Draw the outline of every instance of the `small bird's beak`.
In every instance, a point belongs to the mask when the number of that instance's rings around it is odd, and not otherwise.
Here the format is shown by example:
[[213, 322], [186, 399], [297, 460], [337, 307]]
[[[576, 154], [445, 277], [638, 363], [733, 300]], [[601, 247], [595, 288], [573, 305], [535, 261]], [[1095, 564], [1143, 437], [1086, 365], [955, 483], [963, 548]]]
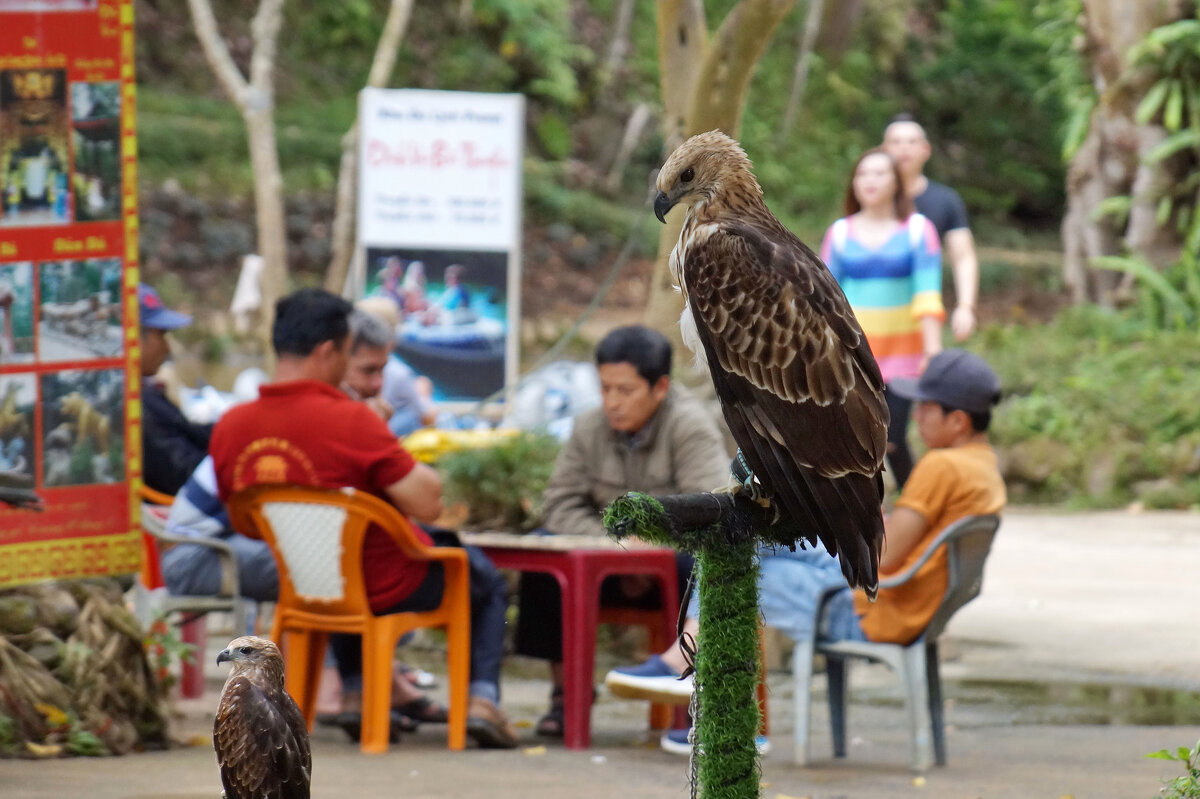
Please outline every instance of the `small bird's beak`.
[[654, 211], [657, 218], [660, 222], [665, 223], [665, 215], [675, 204], [666, 194], [660, 191], [657, 195], [654, 201]]
[[233, 659], [231, 654], [228, 648], [219, 652], [216, 659], [217, 664], [219, 665], [224, 662], [230, 661]]

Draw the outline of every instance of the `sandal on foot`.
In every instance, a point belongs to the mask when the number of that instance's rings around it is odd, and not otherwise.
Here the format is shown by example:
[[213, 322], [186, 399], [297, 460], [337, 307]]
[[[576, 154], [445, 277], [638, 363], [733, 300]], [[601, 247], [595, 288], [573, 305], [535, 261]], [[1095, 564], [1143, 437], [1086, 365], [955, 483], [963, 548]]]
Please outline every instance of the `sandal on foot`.
[[538, 720], [535, 729], [537, 736], [560, 738], [564, 736], [565, 726], [565, 707], [562, 687], [557, 687], [552, 691], [550, 710]]
[[394, 706], [393, 710], [398, 711], [415, 722], [424, 723], [444, 724], [448, 722], [448, 709], [426, 696]]
[[506, 714], [489, 700], [478, 696], [472, 696], [468, 704], [467, 734], [471, 736], [482, 749], [511, 749], [519, 746], [519, 739]]
[[[318, 718], [318, 722], [341, 728], [354, 743], [360, 742], [362, 721], [361, 713], [354, 711], [346, 711], [335, 714], [323, 714]], [[415, 731], [419, 728], [416, 722], [393, 708], [390, 715], [389, 742], [394, 743], [399, 741], [401, 733]]]

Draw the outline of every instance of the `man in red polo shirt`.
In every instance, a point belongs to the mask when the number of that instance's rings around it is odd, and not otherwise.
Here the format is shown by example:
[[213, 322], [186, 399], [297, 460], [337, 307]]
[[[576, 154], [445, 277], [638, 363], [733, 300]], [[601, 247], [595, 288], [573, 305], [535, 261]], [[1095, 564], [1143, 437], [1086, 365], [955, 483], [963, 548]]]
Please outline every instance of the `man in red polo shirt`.
[[[272, 339], [278, 360], [274, 382], [261, 387], [259, 400], [233, 408], [217, 424], [210, 444], [221, 501], [247, 486], [263, 483], [290, 483], [329, 487], [352, 487], [379, 496], [416, 521], [432, 522], [442, 511], [441, 480], [432, 467], [416, 462], [373, 410], [353, 400], [338, 388], [346, 371], [350, 345], [348, 318], [353, 306], [334, 295], [315, 289], [303, 289], [278, 301]], [[472, 635], [471, 678], [468, 732], [485, 748], [512, 748], [518, 744], [514, 729], [498, 706], [500, 661], [503, 645], [505, 600], [503, 580], [480, 551], [468, 547], [471, 564]], [[376, 614], [433, 609], [441, 600], [444, 584], [440, 564], [410, 561], [381, 529], [369, 529], [363, 547], [363, 574], [372, 608]], [[346, 693], [361, 685], [361, 642], [357, 636], [334, 635], [330, 638]], [[431, 538], [418, 528], [416, 533], [430, 544]]]

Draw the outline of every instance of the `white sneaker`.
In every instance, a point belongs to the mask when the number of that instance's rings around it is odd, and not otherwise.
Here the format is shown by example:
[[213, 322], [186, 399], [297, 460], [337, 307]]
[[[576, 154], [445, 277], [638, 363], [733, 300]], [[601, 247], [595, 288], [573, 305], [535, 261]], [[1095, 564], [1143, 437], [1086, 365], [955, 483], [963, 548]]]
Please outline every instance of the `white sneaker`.
[[624, 698], [644, 699], [671, 704], [683, 704], [689, 701], [693, 692], [694, 682], [692, 675], [682, 679], [657, 656], [653, 656], [645, 662], [636, 666], [613, 669], [605, 676], [605, 684], [613, 695]]
[[[692, 746], [689, 737], [692, 728], [682, 728], [668, 731], [660, 737], [660, 746], [663, 750], [673, 754], [689, 756], [692, 750]], [[770, 753], [771, 747], [768, 737], [763, 735], [757, 735], [755, 741], [757, 751], [760, 756]]]

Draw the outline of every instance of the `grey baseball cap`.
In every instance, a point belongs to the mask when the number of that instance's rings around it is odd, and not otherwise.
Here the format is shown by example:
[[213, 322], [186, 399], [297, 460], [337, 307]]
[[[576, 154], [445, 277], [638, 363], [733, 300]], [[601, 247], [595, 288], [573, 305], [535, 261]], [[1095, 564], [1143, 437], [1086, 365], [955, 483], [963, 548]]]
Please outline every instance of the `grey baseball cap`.
[[900, 396], [913, 400], [936, 402], [946, 407], [972, 412], [987, 411], [1000, 400], [1001, 386], [998, 376], [982, 358], [972, 353], [958, 349], [947, 349], [931, 358], [924, 372], [919, 379], [909, 378], [895, 378], [888, 383], [888, 388]]

